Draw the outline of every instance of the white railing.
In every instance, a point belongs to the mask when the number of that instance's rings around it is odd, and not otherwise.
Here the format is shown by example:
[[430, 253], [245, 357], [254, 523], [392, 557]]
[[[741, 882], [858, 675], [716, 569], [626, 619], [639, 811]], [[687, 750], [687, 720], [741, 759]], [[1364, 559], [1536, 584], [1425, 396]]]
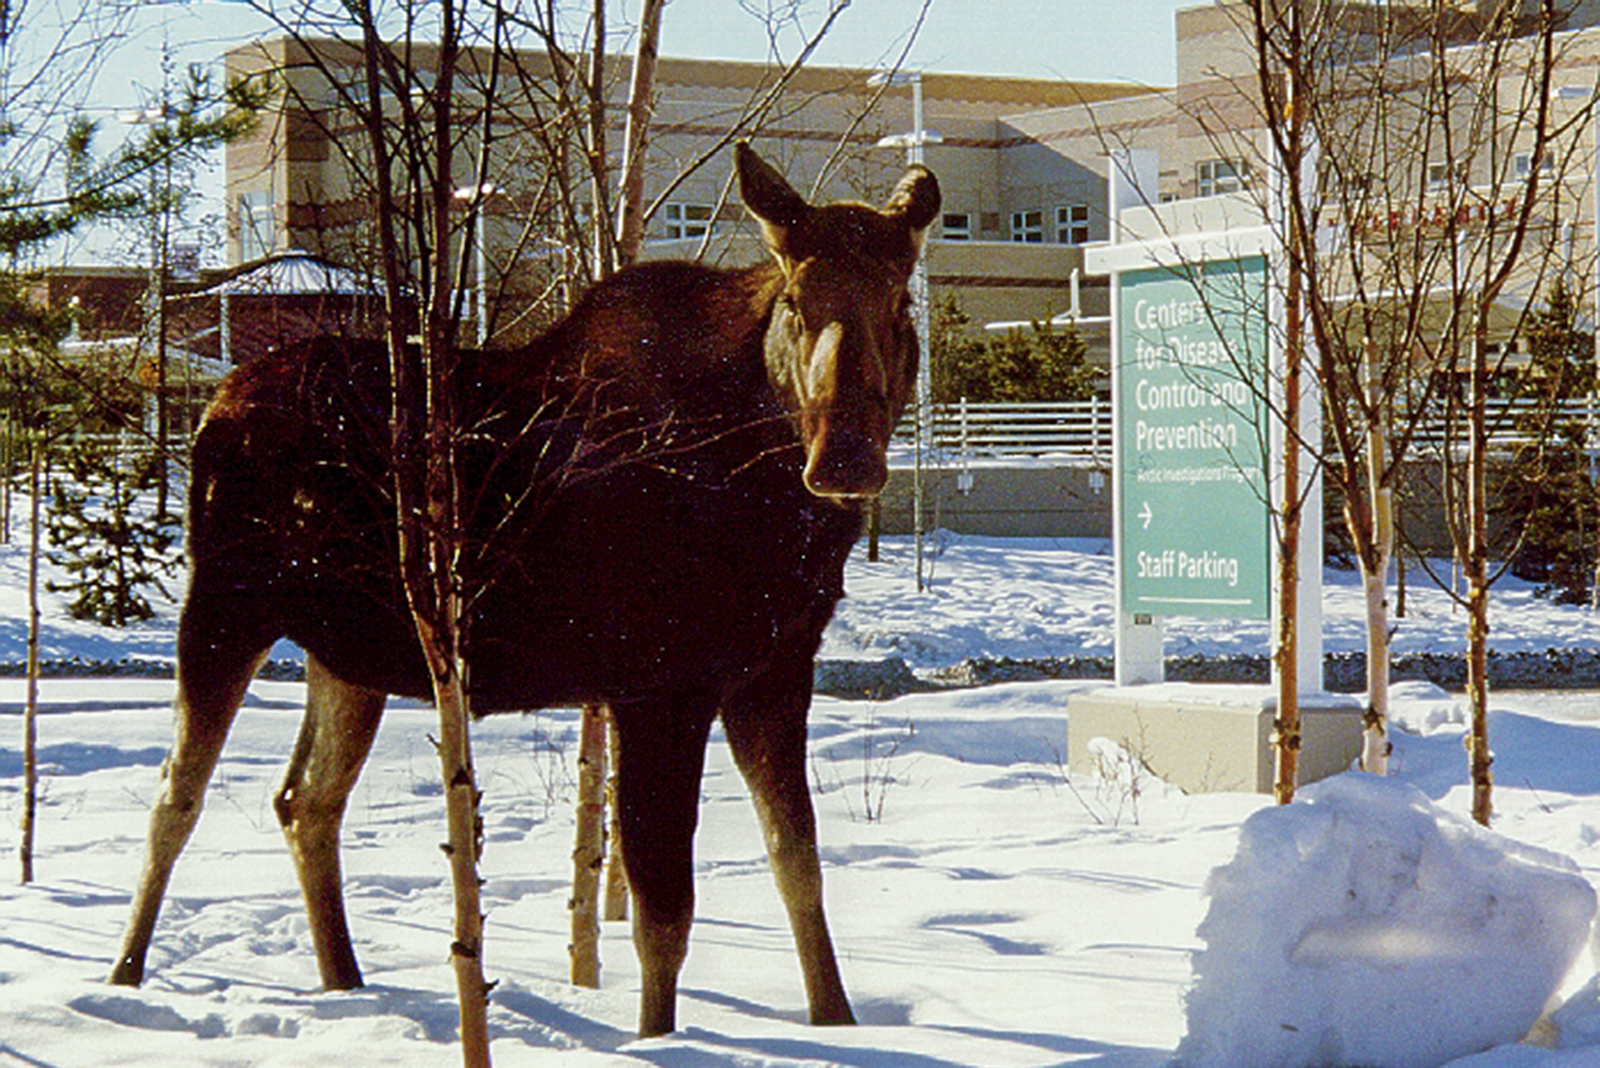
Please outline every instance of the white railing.
[[[1587, 451], [1593, 453], [1600, 444], [1596, 431], [1600, 413], [1600, 401], [1586, 397], [1557, 401], [1553, 412], [1543, 412], [1541, 403], [1532, 399], [1518, 400], [1492, 399], [1486, 402], [1486, 419], [1490, 451], [1498, 455], [1506, 455], [1518, 448], [1533, 443], [1541, 428], [1548, 425], [1552, 441], [1563, 427], [1573, 424], [1586, 428]], [[1464, 407], [1456, 412], [1453, 419], [1440, 404], [1434, 404], [1420, 421], [1413, 439], [1412, 454], [1422, 457], [1441, 454], [1448, 442], [1458, 454], [1465, 449], [1468, 439], [1467, 413]]]
[[[1074, 402], [992, 403], [964, 402], [933, 407], [932, 443], [937, 459], [963, 456], [994, 458], [1013, 457], [1047, 457], [1073, 463], [1109, 465], [1111, 457], [1111, 406], [1106, 400]], [[912, 416], [909, 411], [897, 428], [894, 451], [896, 461], [908, 457], [912, 446]]]
[[[1076, 402], [982, 403], [968, 402], [934, 406], [932, 431], [933, 463], [966, 457], [974, 459], [1038, 457], [1073, 464], [1110, 466], [1112, 455], [1112, 411], [1109, 401], [1100, 399]], [[1536, 401], [1495, 399], [1487, 402], [1491, 449], [1503, 454], [1531, 441]], [[1463, 418], [1451, 421], [1439, 405], [1423, 418], [1413, 439], [1412, 455], [1419, 459], [1440, 452], [1449, 438], [1459, 448], [1465, 447], [1468, 429]], [[1551, 425], [1558, 427], [1574, 421], [1589, 428], [1590, 450], [1600, 450], [1600, 401], [1582, 398], [1561, 401]], [[910, 463], [913, 448], [912, 415], [909, 410], [898, 426], [891, 454], [897, 467]]]

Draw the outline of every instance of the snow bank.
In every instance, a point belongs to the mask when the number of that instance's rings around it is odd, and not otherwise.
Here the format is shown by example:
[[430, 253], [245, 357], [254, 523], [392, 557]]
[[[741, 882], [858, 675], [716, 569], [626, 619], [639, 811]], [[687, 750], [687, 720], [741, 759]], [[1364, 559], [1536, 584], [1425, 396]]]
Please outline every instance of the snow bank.
[[1467, 708], [1463, 695], [1449, 693], [1434, 683], [1421, 680], [1409, 680], [1390, 683], [1390, 725], [1420, 735], [1429, 735], [1439, 731], [1461, 727], [1467, 723]]
[[1196, 982], [1187, 999], [1188, 1032], [1179, 1047], [1177, 1060], [1188, 1068], [1233, 1068], [1356, 1065], [1380, 1068], [1432, 1067], [1525, 1036], [1586, 942], [1597, 895], [1566, 858], [1511, 841], [1446, 812], [1406, 784], [1351, 773], [1302, 790], [1300, 803], [1259, 811], [1244, 823], [1235, 859], [1213, 872], [1206, 887], [1212, 903], [1197, 933], [1207, 946], [1195, 959]]

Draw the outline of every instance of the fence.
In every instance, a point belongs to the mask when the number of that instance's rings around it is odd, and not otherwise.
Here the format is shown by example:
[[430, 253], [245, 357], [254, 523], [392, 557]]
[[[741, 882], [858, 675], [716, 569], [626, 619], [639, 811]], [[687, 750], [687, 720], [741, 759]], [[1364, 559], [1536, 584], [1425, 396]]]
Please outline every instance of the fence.
[[[932, 407], [932, 463], [970, 458], [1038, 458], [1071, 466], [1110, 467], [1112, 455], [1112, 409], [1108, 400], [1098, 399], [1078, 402], [992, 403], [963, 402]], [[1489, 449], [1503, 456], [1532, 440], [1538, 401], [1495, 399], [1488, 401]], [[1430, 410], [1423, 418], [1414, 437], [1414, 454], [1419, 458], [1440, 453], [1449, 441], [1458, 449], [1465, 449], [1468, 428], [1462, 418], [1451, 420], [1443, 410]], [[1595, 434], [1600, 417], [1600, 400], [1581, 398], [1558, 402], [1551, 425], [1556, 427], [1573, 422], [1587, 428], [1590, 455], [1600, 455], [1600, 434]], [[909, 465], [914, 447], [913, 416], [910, 410], [898, 425], [891, 455], [896, 466]]]
[[[965, 402], [934, 406], [931, 442], [936, 460], [960, 457], [1043, 457], [1074, 466], [1109, 466], [1112, 454], [1110, 402], [1097, 399], [1078, 402], [989, 403]], [[914, 416], [910, 411], [896, 429], [894, 460], [909, 462], [913, 441]]]
[[[1596, 433], [1600, 407], [1596, 398], [1576, 398], [1557, 401], [1552, 409], [1533, 399], [1510, 400], [1497, 398], [1486, 401], [1489, 453], [1499, 458], [1508, 458], [1518, 448], [1535, 443], [1541, 429], [1548, 427], [1545, 436], [1553, 440], [1564, 427], [1575, 425], [1584, 430], [1581, 439], [1590, 458], [1600, 455], [1600, 434]], [[1453, 420], [1436, 404], [1420, 420], [1413, 439], [1414, 453], [1420, 458], [1441, 455], [1448, 444], [1460, 455], [1465, 454], [1468, 428], [1465, 424], [1465, 412], [1459, 412]]]

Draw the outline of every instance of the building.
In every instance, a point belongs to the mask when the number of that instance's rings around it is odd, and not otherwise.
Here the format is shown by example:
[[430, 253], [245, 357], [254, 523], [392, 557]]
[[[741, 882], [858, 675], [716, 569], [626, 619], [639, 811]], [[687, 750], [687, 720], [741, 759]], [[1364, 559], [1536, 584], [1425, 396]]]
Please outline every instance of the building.
[[[1131, 102], [1159, 96], [1147, 87], [925, 72], [920, 76], [926, 129], [938, 135], [926, 159], [940, 177], [946, 203], [929, 261], [935, 293], [955, 292], [974, 320], [1046, 318], [1069, 310], [1083, 244], [1105, 236], [1103, 178], [1098, 169], [1042, 146], [1039, 134], [1082, 121], [1085, 104], [1130, 102], [1129, 121], [1149, 121]], [[761, 64], [665, 59], [659, 65], [646, 180], [647, 197], [665, 197], [648, 228], [646, 256], [694, 255], [703, 239], [712, 240], [712, 258], [737, 260], [758, 255], [754, 232], [727, 191], [732, 157], [717, 148], [753, 108], [767, 110], [751, 139], [801, 190], [820, 186], [821, 199], [880, 198], [903, 169], [904, 154], [878, 143], [913, 126], [913, 89], [873, 85], [872, 70], [802, 68], [772, 96], [777, 71]], [[351, 147], [363, 134], [340, 97], [357, 79], [359, 55], [341, 45], [276, 38], [230, 52], [230, 76], [273, 72], [286, 86], [281, 110], [269, 116], [252, 138], [229, 146], [226, 167], [230, 257], [241, 260], [299, 247], [344, 264], [369, 263], [370, 200], [353, 174]], [[529, 96], [503, 107], [496, 134], [506, 167], [488, 176], [482, 233], [489, 287], [516, 306], [537, 302], [567, 263], [573, 241], [548, 192], [563, 180], [530, 159], [550, 156], [548, 103]], [[627, 59], [622, 58], [606, 80], [612, 114], [621, 116], [627, 90]], [[550, 58], [535, 52], [516, 59], [534, 80], [551, 78]], [[515, 339], [518, 307], [497, 317], [497, 340]], [[463, 124], [477, 116], [471, 71], [463, 77]], [[620, 120], [609, 133], [614, 157], [620, 157]], [[456, 177], [464, 194], [471, 194], [475, 179], [464, 171]], [[580, 178], [566, 194], [588, 200]], [[710, 162], [679, 178], [709, 152]]]
[[[1131, 148], [1153, 152], [1159, 161], [1159, 201], [1192, 200], [1249, 192], [1269, 158], [1244, 4], [1225, 1], [1178, 11], [1176, 84], [1168, 88], [921, 72], [924, 128], [939, 137], [925, 149], [927, 161], [940, 177], [946, 204], [927, 257], [935, 300], [952, 294], [976, 324], [1002, 324], [1071, 317], [1083, 324], [1102, 322], [1107, 310], [1106, 280], [1083, 275], [1083, 246], [1109, 238], [1106, 195], [1111, 154]], [[659, 65], [646, 178], [647, 197], [661, 200], [647, 230], [646, 257], [694, 255], [735, 262], [759, 255], [753, 232], [726, 188], [732, 165], [718, 147], [753, 109], [765, 111], [751, 139], [802, 190], [817, 188], [824, 199], [882, 197], [900, 171], [902, 154], [879, 143], [912, 129], [913, 91], [905, 85], [877, 86], [870, 70], [802, 68], [775, 93], [778, 71], [760, 64], [664, 58]], [[228, 249], [233, 263], [300, 248], [353, 268], [372, 263], [370, 197], [360, 185], [362, 130], [347, 102], [362, 97], [359, 52], [345, 44], [276, 37], [228, 53], [230, 77], [271, 72], [285, 86], [280, 105], [252, 137], [227, 149]], [[556, 95], [527, 91], [510, 103], [498, 92], [495, 132], [500, 169], [486, 176], [473, 288], [492, 294], [496, 343], [515, 343], [561, 312], [574, 249], [588, 241], [582, 207], [590, 196], [575, 168], [557, 175], [547, 159], [574, 146], [573, 113]], [[1349, 4], [1339, 12], [1345, 67], [1397, 61], [1388, 27], [1405, 18], [1403, 5]], [[1561, 47], [1575, 84], [1594, 84], [1600, 0], [1571, 0]], [[605, 79], [612, 160], [619, 159], [629, 60], [619, 57]], [[472, 55], [463, 71], [457, 109], [465, 129], [481, 117], [483, 57]], [[1484, 30], [1483, 3], [1460, 3], [1453, 47], [1469, 50]], [[513, 64], [530, 86], [555, 86], [555, 64], [544, 53], [522, 53]], [[476, 182], [464, 169], [457, 176], [463, 210]], [[1105, 354], [1104, 328], [1089, 331], [1092, 348]], [[418, 53], [412, 65], [427, 72], [430, 57]], [[1418, 163], [1443, 169], [1452, 165], [1439, 158]], [[472, 136], [457, 156], [471, 161]], [[476, 291], [466, 317], [478, 317]]]
[[229, 366], [248, 363], [270, 350], [305, 338], [327, 335], [381, 337], [385, 305], [381, 288], [365, 276], [297, 249], [288, 249], [240, 266], [205, 285], [168, 297], [168, 334], [194, 352]]

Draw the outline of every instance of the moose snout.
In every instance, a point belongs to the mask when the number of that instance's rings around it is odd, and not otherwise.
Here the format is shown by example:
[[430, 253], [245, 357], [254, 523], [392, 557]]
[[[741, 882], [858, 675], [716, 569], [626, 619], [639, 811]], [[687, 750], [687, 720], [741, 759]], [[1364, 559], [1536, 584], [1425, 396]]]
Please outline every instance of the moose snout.
[[817, 422], [817, 431], [812, 440], [803, 479], [807, 490], [818, 497], [856, 499], [877, 497], [882, 491], [888, 479], [886, 445], [877, 441], [866, 428], [842, 423], [823, 415]]

